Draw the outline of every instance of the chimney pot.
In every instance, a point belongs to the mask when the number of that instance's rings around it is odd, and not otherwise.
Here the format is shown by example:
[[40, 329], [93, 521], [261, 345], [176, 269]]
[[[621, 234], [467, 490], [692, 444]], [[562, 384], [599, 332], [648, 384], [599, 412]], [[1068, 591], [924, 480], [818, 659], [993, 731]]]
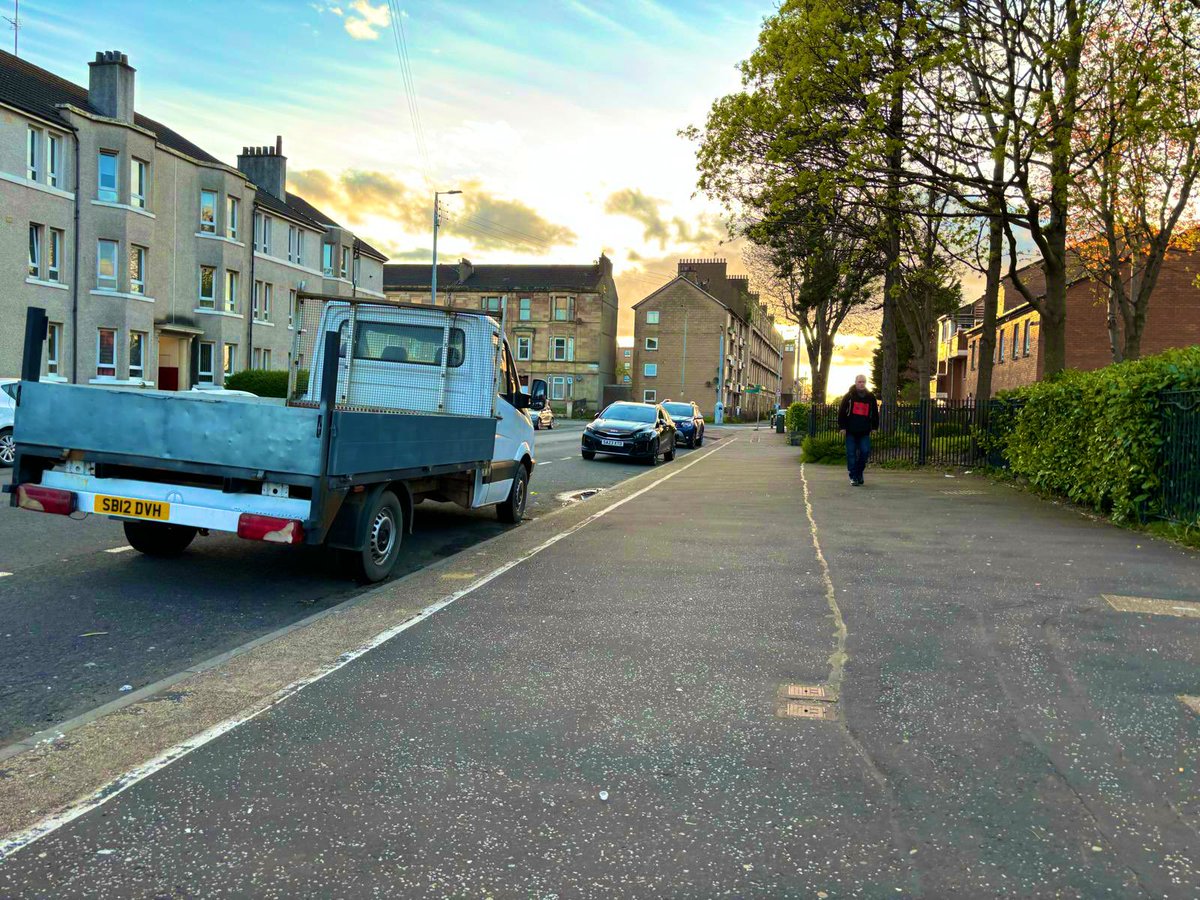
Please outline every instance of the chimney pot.
[[248, 146], [243, 149], [243, 154], [238, 157], [238, 169], [244, 174], [257, 186], [279, 198], [286, 198], [286, 159], [281, 152], [282, 136], [277, 136], [275, 146]]
[[115, 50], [97, 51], [95, 60], [89, 64], [88, 104], [103, 116], [132, 124], [135, 117], [135, 70], [128, 63], [128, 55]]

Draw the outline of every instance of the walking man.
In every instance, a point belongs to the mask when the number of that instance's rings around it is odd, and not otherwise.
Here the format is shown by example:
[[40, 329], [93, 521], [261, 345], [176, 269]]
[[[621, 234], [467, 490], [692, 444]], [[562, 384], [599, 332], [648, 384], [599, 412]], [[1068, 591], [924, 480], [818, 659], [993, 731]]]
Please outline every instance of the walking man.
[[871, 448], [870, 433], [879, 427], [879, 411], [877, 398], [866, 388], [866, 376], [861, 374], [856, 377], [854, 385], [841, 401], [838, 416], [838, 426], [845, 437], [848, 472], [852, 487], [864, 485], [864, 472]]

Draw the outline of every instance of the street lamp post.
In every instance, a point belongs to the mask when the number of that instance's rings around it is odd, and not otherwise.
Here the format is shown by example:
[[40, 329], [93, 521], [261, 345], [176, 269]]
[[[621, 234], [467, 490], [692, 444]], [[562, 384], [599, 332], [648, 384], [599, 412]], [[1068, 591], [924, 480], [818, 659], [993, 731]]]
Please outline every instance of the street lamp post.
[[452, 191], [435, 192], [435, 201], [433, 211], [433, 235], [431, 289], [431, 305], [437, 306], [436, 296], [437, 292], [437, 240], [440, 221], [439, 208], [439, 197], [444, 196], [462, 194], [461, 190], [450, 190]]

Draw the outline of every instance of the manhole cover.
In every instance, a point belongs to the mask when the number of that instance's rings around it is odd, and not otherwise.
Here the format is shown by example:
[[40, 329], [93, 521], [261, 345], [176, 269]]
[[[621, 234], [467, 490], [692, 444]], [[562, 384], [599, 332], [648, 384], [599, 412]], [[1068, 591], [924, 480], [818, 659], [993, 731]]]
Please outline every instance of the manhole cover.
[[570, 503], [577, 502], [588, 499], [599, 493], [602, 489], [585, 489], [577, 491], [564, 492], [557, 495], [557, 500], [562, 503]]

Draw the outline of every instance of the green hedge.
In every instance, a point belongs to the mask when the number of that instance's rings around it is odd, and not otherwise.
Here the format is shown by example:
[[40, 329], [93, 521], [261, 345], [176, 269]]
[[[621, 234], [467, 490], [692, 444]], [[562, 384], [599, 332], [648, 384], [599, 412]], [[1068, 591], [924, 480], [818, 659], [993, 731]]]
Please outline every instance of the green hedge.
[[[225, 389], [246, 391], [261, 397], [286, 398], [288, 385], [288, 372], [284, 370], [271, 370], [249, 369], [234, 374], [225, 378], [224, 385]], [[308, 370], [302, 369], [297, 372], [297, 393], [302, 394], [307, 390]]]
[[807, 463], [825, 464], [846, 463], [846, 440], [840, 436], [830, 437], [809, 437], [805, 438], [801, 446], [802, 454], [802, 460]]
[[785, 413], [785, 431], [792, 432], [807, 431], [809, 426], [810, 404], [798, 401], [790, 404]]
[[1109, 514], [1119, 523], [1158, 512], [1156, 506], [1161, 486], [1160, 474], [1162, 435], [1160, 396], [1162, 391], [1200, 388], [1200, 346], [1192, 346], [1088, 372], [1066, 371], [1057, 377], [1003, 395], [1021, 402], [1019, 408], [1003, 424], [997, 439], [1014, 473], [1040, 488]]

